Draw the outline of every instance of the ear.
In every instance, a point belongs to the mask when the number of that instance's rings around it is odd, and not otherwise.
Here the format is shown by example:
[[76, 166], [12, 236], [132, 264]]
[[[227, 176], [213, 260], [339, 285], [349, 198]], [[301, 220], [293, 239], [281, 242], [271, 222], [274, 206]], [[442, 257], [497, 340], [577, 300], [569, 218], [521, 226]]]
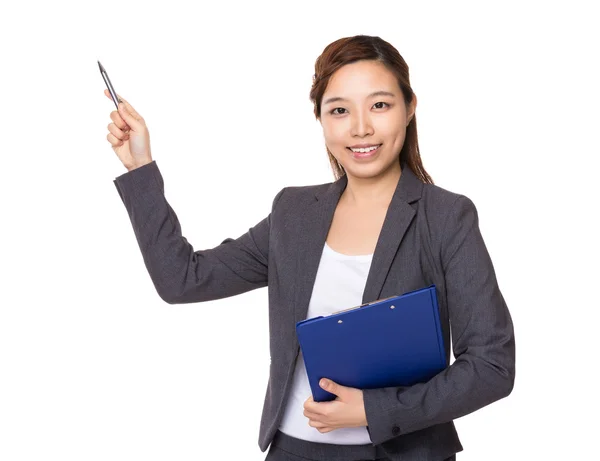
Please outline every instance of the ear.
[[407, 110], [407, 127], [410, 122], [414, 116], [416, 110], [417, 102], [417, 97], [415, 93], [413, 93], [413, 97], [411, 103], [408, 105]]

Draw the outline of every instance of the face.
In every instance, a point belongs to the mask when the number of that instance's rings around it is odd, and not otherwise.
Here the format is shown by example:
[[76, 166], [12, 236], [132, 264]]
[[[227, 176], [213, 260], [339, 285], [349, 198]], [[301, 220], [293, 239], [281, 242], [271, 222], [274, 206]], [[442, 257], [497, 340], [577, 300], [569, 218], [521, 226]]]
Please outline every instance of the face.
[[[412, 117], [416, 106], [416, 97], [413, 98], [413, 103], [407, 108], [400, 88], [394, 75], [381, 62], [365, 60], [346, 65], [336, 71], [330, 79], [322, 100], [320, 120], [328, 149], [343, 167], [349, 177], [364, 178], [377, 177], [395, 169], [400, 170], [398, 158], [404, 143], [407, 125]], [[361, 146], [380, 146], [373, 152], [353, 152], [350, 147]]]

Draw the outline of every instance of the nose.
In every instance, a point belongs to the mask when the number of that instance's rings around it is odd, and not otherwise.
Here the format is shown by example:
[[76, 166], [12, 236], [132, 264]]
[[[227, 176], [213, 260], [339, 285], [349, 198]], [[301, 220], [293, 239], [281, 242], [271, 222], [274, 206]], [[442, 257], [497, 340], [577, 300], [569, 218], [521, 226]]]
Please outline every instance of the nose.
[[354, 115], [351, 120], [351, 135], [358, 137], [363, 137], [373, 134], [373, 128], [370, 117], [368, 114], [362, 111], [356, 111]]

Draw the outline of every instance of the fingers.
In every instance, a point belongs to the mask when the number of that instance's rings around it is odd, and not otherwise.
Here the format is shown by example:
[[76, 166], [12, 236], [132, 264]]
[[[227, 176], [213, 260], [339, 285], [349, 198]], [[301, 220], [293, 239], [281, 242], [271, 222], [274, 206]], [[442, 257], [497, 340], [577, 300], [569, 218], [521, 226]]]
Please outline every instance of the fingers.
[[[111, 95], [111, 94], [108, 89], [105, 89], [104, 92], [105, 96], [106, 96], [112, 101], [113, 99]], [[121, 102], [122, 100], [122, 98], [117, 94], [118, 101], [116, 102]]]
[[329, 425], [330, 423], [323, 422], [323, 415], [311, 412], [305, 409], [303, 414], [308, 420], [308, 425], [312, 427], [317, 428], [319, 432], [324, 433], [329, 432], [335, 429]]
[[316, 413], [308, 411], [309, 410], [304, 410], [303, 415], [309, 419], [313, 420], [317, 420], [323, 417], [323, 415], [320, 415]]
[[125, 140], [129, 139], [129, 130], [127, 126], [127, 128], [122, 130], [118, 127], [117, 127], [115, 123], [110, 123], [108, 126], [108, 130], [119, 140]]
[[134, 131], [140, 131], [141, 125], [140, 120], [136, 119], [129, 111], [127, 107], [124, 103], [119, 103], [119, 107], [118, 112], [126, 124], [130, 126]]
[[[118, 128], [124, 131], [129, 131], [130, 128], [128, 124], [126, 123], [118, 110], [117, 110], [110, 112], [110, 117]], [[112, 97], [108, 89], [105, 89], [104, 92], [105, 96], [107, 96], [112, 102]], [[118, 131], [117, 133], [114, 134], [118, 134]], [[119, 99], [121, 99], [120, 96]], [[110, 125], [109, 128], [110, 130]]]
[[327, 433], [332, 431], [336, 429], [335, 428], [327, 427], [323, 428], [319, 428], [318, 431], [321, 433]]
[[[127, 109], [127, 113], [132, 114], [133, 118], [139, 121], [142, 119], [141, 115], [134, 109], [128, 101], [124, 99], [121, 95], [117, 93], [116, 95], [119, 103], [123, 103], [126, 109]], [[105, 89], [104, 92], [105, 95], [112, 100], [112, 97], [108, 89]]]
[[119, 101], [123, 103], [126, 110], [128, 114], [132, 114], [131, 115], [135, 120], [139, 121], [143, 120], [140, 114], [124, 99], [120, 96], [118, 94], [119, 100]]
[[129, 131], [130, 129], [129, 125], [125, 122], [121, 116], [118, 111], [113, 111], [110, 113], [110, 117], [113, 121], [115, 126], [119, 128], [120, 130], [125, 131]]
[[[117, 96], [119, 103], [119, 107], [117, 113], [125, 123], [135, 130], [139, 131], [144, 123], [143, 117], [120, 95], [118, 93]], [[112, 100], [112, 97], [107, 88], [103, 91], [105, 95]], [[116, 124], [117, 120], [111, 114], [111, 119], [112, 117]], [[118, 124], [119, 127], [123, 128], [123, 124]]]
[[309, 420], [309, 426], [317, 428], [325, 428], [329, 427], [324, 423], [319, 421], [313, 420]]
[[136, 132], [141, 133], [146, 131], [145, 122], [141, 116], [132, 108], [130, 104], [123, 100], [119, 105], [119, 109], [118, 110], [119, 114], [131, 129]]
[[335, 427], [328, 426], [324, 423], [319, 422], [310, 420], [312, 421], [309, 421], [309, 426], [316, 428], [320, 433], [325, 433], [330, 432], [336, 429]]
[[121, 140], [116, 137], [111, 133], [110, 132], [107, 136], [107, 140], [110, 142], [113, 147], [118, 147], [124, 144], [124, 141]]

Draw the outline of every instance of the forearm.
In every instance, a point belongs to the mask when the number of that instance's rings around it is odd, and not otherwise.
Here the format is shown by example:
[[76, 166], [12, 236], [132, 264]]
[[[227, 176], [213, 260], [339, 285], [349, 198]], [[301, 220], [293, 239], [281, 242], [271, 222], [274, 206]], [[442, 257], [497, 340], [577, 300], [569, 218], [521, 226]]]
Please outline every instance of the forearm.
[[114, 181], [120, 196], [128, 212], [145, 264], [158, 293], [163, 300], [171, 304], [206, 301], [234, 295], [267, 285], [268, 218], [264, 220], [237, 240], [229, 239], [217, 247], [195, 252], [192, 246], [182, 234], [180, 223], [175, 213], [166, 200], [164, 193], [164, 184], [156, 163], [153, 162], [122, 175]]
[[470, 413], [506, 396], [512, 391], [514, 380], [514, 341], [506, 337], [507, 342], [496, 351], [497, 361], [486, 361], [480, 357], [464, 354], [449, 367], [426, 383], [421, 383], [408, 387], [395, 387], [363, 390], [365, 409], [371, 438], [374, 444], [382, 443], [397, 436], [453, 420]]

